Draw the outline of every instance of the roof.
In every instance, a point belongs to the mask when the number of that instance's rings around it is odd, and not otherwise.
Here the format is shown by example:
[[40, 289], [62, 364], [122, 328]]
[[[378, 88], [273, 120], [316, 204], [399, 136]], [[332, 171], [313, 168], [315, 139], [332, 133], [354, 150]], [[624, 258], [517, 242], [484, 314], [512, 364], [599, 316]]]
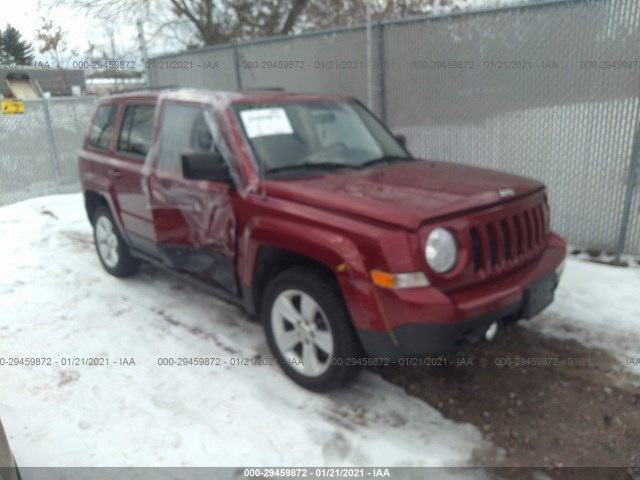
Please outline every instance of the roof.
[[328, 94], [300, 93], [277, 90], [257, 90], [229, 91], [202, 89], [169, 87], [161, 89], [147, 89], [116, 93], [109, 96], [108, 99], [156, 99], [160, 98], [190, 102], [203, 102], [228, 104], [233, 103], [241, 103], [291, 101], [295, 100], [304, 101], [332, 100], [339, 101], [344, 101], [347, 97]]

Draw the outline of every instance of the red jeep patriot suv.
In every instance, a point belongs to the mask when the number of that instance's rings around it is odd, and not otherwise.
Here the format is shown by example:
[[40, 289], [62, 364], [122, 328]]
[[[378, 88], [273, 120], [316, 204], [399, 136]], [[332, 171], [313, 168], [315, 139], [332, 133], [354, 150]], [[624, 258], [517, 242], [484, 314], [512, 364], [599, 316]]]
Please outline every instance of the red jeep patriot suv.
[[396, 137], [357, 100], [338, 96], [259, 91], [238, 93], [177, 89], [125, 93], [104, 98], [98, 105], [80, 155], [80, 169], [87, 213], [92, 223], [100, 262], [109, 273], [121, 277], [133, 274], [142, 260], [179, 272], [261, 319], [271, 351], [286, 374], [300, 385], [319, 392], [335, 388], [352, 379], [363, 365], [391, 363], [405, 357], [456, 349], [485, 338], [491, 340], [503, 324], [522, 318], [531, 318], [552, 302], [565, 256], [565, 241], [549, 230], [549, 210], [544, 186], [537, 181], [465, 165], [416, 159], [405, 149], [402, 137]]

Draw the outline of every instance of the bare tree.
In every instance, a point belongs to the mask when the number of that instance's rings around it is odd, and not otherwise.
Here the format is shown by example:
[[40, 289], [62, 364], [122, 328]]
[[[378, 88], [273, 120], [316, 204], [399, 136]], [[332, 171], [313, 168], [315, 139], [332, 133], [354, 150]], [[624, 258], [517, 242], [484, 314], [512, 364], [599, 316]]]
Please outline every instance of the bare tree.
[[[188, 48], [280, 35], [293, 34], [308, 30], [361, 23], [365, 21], [365, 0], [43, 0], [50, 7], [65, 5], [91, 16], [111, 22], [115, 19], [125, 19], [130, 22], [134, 19], [144, 18], [146, 27], [150, 33], [149, 44], [165, 44], [169, 42]], [[469, 0], [371, 0], [373, 21], [396, 18], [428, 13], [440, 7], [448, 6], [455, 10], [457, 4]]]
[[[312, 0], [309, 5], [301, 21], [314, 28], [327, 28], [338, 26], [361, 24], [366, 22], [366, 0]], [[384, 20], [397, 19], [410, 16], [430, 14], [437, 7], [453, 6], [456, 0], [371, 0], [371, 17], [373, 22], [378, 22]]]
[[78, 50], [68, 48], [66, 37], [66, 33], [62, 31], [61, 26], [54, 26], [52, 22], [41, 16], [41, 25], [36, 34], [36, 38], [41, 44], [39, 49], [39, 53], [44, 55], [50, 59], [60, 74], [61, 79], [67, 89], [71, 89], [70, 83], [65, 72], [65, 68], [70, 63], [71, 59], [78, 55]]
[[134, 60], [138, 55], [138, 49], [134, 42], [127, 44], [117, 38], [122, 28], [119, 24], [113, 22], [102, 26], [103, 35], [97, 35], [96, 38], [100, 38], [104, 40], [99, 42], [90, 41], [89, 46], [85, 52], [91, 71], [87, 72], [87, 78], [107, 78], [116, 80], [117, 88], [121, 89], [125, 87], [128, 79], [141, 78], [141, 71], [137, 68], [137, 64]]
[[136, 53], [137, 48], [135, 44], [126, 45], [117, 39], [121, 26], [115, 23], [110, 23], [102, 26], [104, 34], [97, 37], [105, 39], [103, 42], [98, 42], [90, 41], [87, 49], [85, 53], [88, 58], [92, 60], [112, 60], [133, 57]]
[[71, 7], [100, 18], [112, 20], [116, 17], [125, 18], [144, 18], [159, 30], [169, 26], [180, 31], [183, 44], [193, 46], [218, 44], [237, 40], [292, 33], [310, 0], [128, 0], [49, 0], [48, 4], [53, 7], [63, 5]]

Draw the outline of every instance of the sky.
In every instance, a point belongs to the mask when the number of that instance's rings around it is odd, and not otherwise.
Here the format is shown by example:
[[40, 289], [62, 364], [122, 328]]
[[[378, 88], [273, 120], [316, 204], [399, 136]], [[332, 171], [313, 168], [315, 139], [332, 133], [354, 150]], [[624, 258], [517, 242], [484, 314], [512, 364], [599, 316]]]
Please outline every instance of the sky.
[[[98, 21], [86, 15], [84, 11], [79, 11], [66, 7], [47, 8], [41, 5], [42, 0], [21, 0], [17, 1], [7, 1], [2, 8], [2, 20], [0, 20], [0, 28], [5, 29], [7, 22], [20, 31], [23, 37], [33, 45], [37, 61], [43, 61], [47, 58], [38, 52], [40, 44], [36, 39], [36, 32], [42, 24], [42, 17], [52, 21], [55, 27], [60, 26], [66, 33], [66, 38], [69, 49], [77, 49], [80, 53], [80, 58], [86, 51], [90, 42], [97, 43], [107, 42], [108, 37], [102, 24]], [[118, 39], [126, 44], [129, 50], [133, 50], [138, 54], [137, 30], [133, 20], [131, 24], [120, 29]]]
[[3, 6], [3, 20], [0, 26], [5, 29], [7, 23], [9, 23], [20, 31], [23, 37], [34, 45], [35, 54], [39, 57], [38, 50], [39, 45], [36, 39], [36, 32], [42, 23], [41, 16], [53, 21], [55, 25], [59, 25], [63, 30], [68, 32], [68, 43], [70, 48], [78, 48], [83, 52], [87, 47], [87, 34], [93, 22], [84, 19], [84, 14], [78, 14], [67, 8], [59, 7], [51, 11], [39, 5], [39, 0], [22, 0], [7, 2]]

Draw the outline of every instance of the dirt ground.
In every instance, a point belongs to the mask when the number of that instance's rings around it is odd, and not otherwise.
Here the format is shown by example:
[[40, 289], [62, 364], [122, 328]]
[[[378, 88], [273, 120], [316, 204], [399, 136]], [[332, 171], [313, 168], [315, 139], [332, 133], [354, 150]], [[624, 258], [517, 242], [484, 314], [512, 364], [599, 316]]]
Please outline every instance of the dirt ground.
[[[551, 474], [558, 466], [636, 467], [613, 471], [614, 477], [604, 471], [592, 472], [596, 478], [640, 478], [640, 414], [640, 391], [638, 379], [624, 373], [621, 364], [602, 351], [582, 346], [576, 342], [553, 339], [533, 332], [519, 325], [506, 328], [492, 343], [484, 342], [463, 351], [421, 360], [422, 365], [388, 367], [374, 369], [387, 380], [404, 388], [407, 393], [422, 399], [453, 420], [475, 424], [486, 438], [505, 451], [498, 464], [502, 472], [509, 472], [509, 467], [536, 466]], [[589, 471], [573, 470], [577, 478], [590, 478]], [[478, 459], [479, 463], [495, 464], [493, 459]], [[562, 478], [574, 477], [567, 469]]]

